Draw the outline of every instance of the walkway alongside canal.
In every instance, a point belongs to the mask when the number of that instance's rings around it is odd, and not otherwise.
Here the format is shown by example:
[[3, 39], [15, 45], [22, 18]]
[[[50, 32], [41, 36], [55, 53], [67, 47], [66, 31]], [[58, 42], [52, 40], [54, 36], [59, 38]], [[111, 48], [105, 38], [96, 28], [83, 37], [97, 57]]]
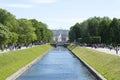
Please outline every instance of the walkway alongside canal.
[[115, 50], [116, 49], [109, 50], [111, 49], [105, 48], [96, 48], [86, 47], [86, 48], [98, 51], [103, 52], [109, 54], [111, 54], [120, 56], [120, 51], [119, 49], [118, 53], [117, 55]]
[[59, 47], [55, 48], [51, 51], [43, 58], [41, 58], [43, 59], [37, 62], [39, 63], [37, 63], [31, 67], [28, 71], [19, 78], [17, 79], [20, 80], [96, 80], [94, 76], [88, 71], [89, 70], [85, 68], [87, 67], [84, 67], [82, 63], [80, 63], [80, 62], [77, 58], [73, 56], [69, 50], [63, 47]]

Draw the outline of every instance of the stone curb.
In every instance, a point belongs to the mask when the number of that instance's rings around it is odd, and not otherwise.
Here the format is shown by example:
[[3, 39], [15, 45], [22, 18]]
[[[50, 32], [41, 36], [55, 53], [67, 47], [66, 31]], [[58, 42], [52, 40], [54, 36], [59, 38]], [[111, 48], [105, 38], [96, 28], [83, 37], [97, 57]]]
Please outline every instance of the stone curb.
[[31, 66], [32, 68], [32, 64], [33, 65], [43, 58], [49, 51], [46, 51], [48, 52], [44, 52], [46, 53], [44, 54], [41, 56], [40, 56], [34, 60], [30, 63], [23, 67], [13, 74], [7, 78], [5, 79], [8, 80], [15, 80], [19, 77], [24, 73], [26, 72], [24, 71], [27, 71]]
[[80, 58], [74, 53], [69, 49], [70, 52], [81, 62], [82, 62], [83, 65], [95, 76], [97, 80], [108, 80], [105, 78], [93, 68], [82, 59]]

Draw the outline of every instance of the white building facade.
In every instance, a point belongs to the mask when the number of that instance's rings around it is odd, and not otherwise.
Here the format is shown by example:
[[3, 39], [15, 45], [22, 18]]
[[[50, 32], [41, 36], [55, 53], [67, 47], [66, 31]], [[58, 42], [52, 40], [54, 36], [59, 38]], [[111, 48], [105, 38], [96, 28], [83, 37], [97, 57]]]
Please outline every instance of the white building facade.
[[64, 30], [60, 29], [58, 30], [52, 30], [54, 35], [53, 40], [56, 42], [67, 42], [69, 39], [69, 30]]

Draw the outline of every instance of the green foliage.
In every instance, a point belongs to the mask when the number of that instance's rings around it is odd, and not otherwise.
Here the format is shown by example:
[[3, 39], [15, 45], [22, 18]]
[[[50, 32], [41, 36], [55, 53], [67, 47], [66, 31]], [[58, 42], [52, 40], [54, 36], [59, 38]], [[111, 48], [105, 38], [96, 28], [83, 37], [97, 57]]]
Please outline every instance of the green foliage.
[[96, 43], [95, 44], [101, 43], [101, 37], [99, 36], [95, 36], [94, 37], [90, 37], [87, 39], [91, 41], [89, 42], [92, 44]]
[[14, 15], [7, 11], [3, 9], [0, 9], [0, 49], [2, 45], [4, 48], [4, 45], [9, 45], [24, 44], [22, 45], [32, 43], [48, 42], [52, 41], [53, 37], [53, 35], [52, 31], [47, 28], [47, 25], [34, 19], [29, 20], [25, 19], [16, 19]]
[[81, 34], [80, 34], [82, 38], [87, 37], [91, 36], [90, 35], [90, 33], [88, 31], [88, 21], [84, 21], [83, 23], [80, 23], [80, 26]]
[[83, 43], [84, 43], [83, 40], [83, 38], [78, 38], [78, 42]]
[[32, 24], [32, 25], [35, 29], [35, 33], [37, 38], [37, 41], [41, 42], [42, 40], [42, 35], [43, 37], [41, 30], [42, 32], [42, 29], [43, 25], [41, 23], [34, 19], [30, 20]]
[[[115, 18], [112, 20], [107, 17], [99, 18], [101, 17], [92, 17], [94, 18], [90, 18], [85, 21], [81, 23], [77, 23], [73, 26], [70, 28], [69, 37], [69, 38], [71, 42], [75, 41], [82, 42], [91, 43], [95, 42], [93, 43], [97, 43], [112, 44], [110, 43], [115, 44], [119, 44], [120, 42], [120, 37], [117, 36], [120, 36], [120, 19]], [[99, 36], [99, 40], [97, 37], [96, 40], [92, 38], [95, 36]]]
[[31, 21], [33, 26], [35, 29], [35, 33], [37, 37], [37, 40], [35, 40], [39, 42], [44, 41], [48, 42], [52, 41], [53, 37], [53, 34], [51, 30], [47, 29], [47, 25], [41, 22], [36, 21], [38, 20], [33, 19], [29, 20]]
[[109, 28], [110, 32], [109, 31], [110, 35], [109, 36], [111, 37], [109, 37], [111, 41], [111, 43], [115, 43], [116, 44], [120, 43], [120, 36], [119, 38], [120, 34], [120, 19], [114, 18], [111, 23], [110, 26], [110, 30]]
[[78, 42], [82, 43], [95, 44], [101, 43], [101, 37], [99, 36], [93, 36], [95, 37], [90, 37], [78, 38]]
[[7, 29], [8, 28], [0, 23], [0, 48], [1, 46], [6, 44], [8, 39], [10, 38], [10, 31]]
[[98, 36], [99, 32], [97, 31], [99, 30], [100, 18], [99, 17], [96, 17], [88, 19], [88, 31], [91, 37], [92, 36]]
[[14, 32], [10, 32], [9, 34], [10, 38], [9, 37], [8, 43], [12, 45], [12, 44], [16, 44], [18, 41], [18, 34]]
[[53, 32], [52, 31], [48, 29], [46, 34], [47, 38], [46, 37], [47, 42], [53, 42]]
[[104, 17], [101, 22], [100, 25], [99, 30], [99, 34], [101, 37], [101, 42], [103, 43], [107, 43], [105, 44], [111, 43], [110, 40], [110, 36], [111, 34], [109, 28], [110, 30], [110, 25], [111, 21], [108, 17]]
[[69, 37], [71, 41], [75, 41], [80, 37], [81, 37], [80, 33], [81, 34], [80, 26], [79, 28], [80, 24], [78, 23], [77, 23], [73, 26], [75, 27], [72, 27], [70, 32], [69, 33], [70, 37]]
[[[19, 38], [18, 39], [19, 43], [29, 43], [35, 40], [36, 40], [36, 36], [34, 32], [35, 30], [35, 28], [33, 27], [31, 22], [25, 19], [19, 19], [18, 21], [20, 28], [19, 26], [19, 31], [17, 33], [19, 34]], [[21, 40], [22, 38], [22, 42]]]
[[81, 58], [96, 70], [108, 80], [120, 80], [120, 75], [119, 77], [120, 71], [120, 66], [119, 68], [120, 64], [120, 57], [118, 56], [104, 53], [92, 50], [82, 47], [76, 47], [72, 45], [68, 47], [73, 49], [72, 50], [77, 56]]
[[42, 56], [44, 53], [52, 48], [50, 45], [43, 45], [41, 46], [32, 48], [16, 51], [10, 52], [2, 54], [0, 54], [0, 80], [4, 80], [11, 75], [21, 68], [23, 67], [38, 57]]
[[18, 24], [14, 15], [7, 11], [3, 9], [0, 9], [0, 23], [1, 23], [6, 26], [7, 26], [10, 31], [15, 32], [16, 32], [18, 25]]
[[75, 40], [76, 38], [74, 29], [72, 28], [74, 27], [71, 27], [69, 32], [69, 36], [70, 42], [76, 41]]

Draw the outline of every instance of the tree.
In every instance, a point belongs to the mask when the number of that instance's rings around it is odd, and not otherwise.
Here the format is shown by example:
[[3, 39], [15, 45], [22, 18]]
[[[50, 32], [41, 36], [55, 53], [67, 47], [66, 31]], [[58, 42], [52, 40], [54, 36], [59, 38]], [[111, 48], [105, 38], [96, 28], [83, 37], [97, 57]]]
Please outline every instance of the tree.
[[[76, 41], [77, 40], [84, 43], [101, 43], [99, 42], [105, 43], [109, 43], [110, 40], [107, 39], [111, 39], [109, 37], [110, 33], [109, 35], [110, 30], [109, 32], [110, 26], [109, 28], [111, 21], [108, 17], [101, 18], [99, 17], [92, 17], [94, 18], [90, 18], [79, 24], [78, 23], [76, 24], [72, 27], [71, 28], [69, 33], [70, 33], [69, 37], [71, 38], [68, 38], [72, 41], [74, 41], [74, 37]], [[113, 30], [112, 28], [111, 30]], [[74, 32], [74, 36], [73, 34]]]
[[[13, 34], [15, 36], [11, 36], [9, 40], [10, 42], [11, 43], [16, 43], [18, 38], [18, 36], [16, 32], [18, 31], [18, 24], [14, 15], [7, 11], [2, 9], [0, 9], [0, 23], [4, 25], [8, 28], [12, 35]], [[11, 39], [13, 40], [10, 40]], [[12, 41], [13, 41], [14, 42], [12, 42]]]
[[110, 42], [116, 44], [120, 43], [120, 36], [119, 38], [120, 34], [120, 19], [114, 18], [111, 23], [110, 25], [109, 34], [109, 39], [112, 41]]
[[29, 20], [31, 21], [32, 25], [35, 29], [35, 33], [37, 38], [36, 41], [41, 42], [42, 40], [41, 27], [42, 29], [41, 23], [40, 23], [36, 20], [34, 19]]
[[89, 37], [90, 35], [89, 31], [88, 30], [88, 20], [85, 21], [80, 24], [81, 34], [81, 38]]
[[36, 21], [38, 20], [33, 19], [29, 20], [25, 19], [16, 19], [14, 15], [7, 11], [3, 9], [0, 9], [0, 46], [4, 44], [5, 46], [5, 44], [7, 45], [11, 45], [15, 44], [13, 45], [20, 44], [25, 44], [38, 41], [38, 42], [42, 42], [40, 41], [46, 42], [47, 40], [47, 42], [51, 41], [51, 40], [53, 36], [52, 31], [48, 29], [47, 30], [47, 25], [44, 23]]
[[73, 29], [74, 26], [70, 28], [69, 35], [70, 42], [71, 42], [75, 41], [76, 37], [75, 35], [75, 31]]
[[30, 43], [35, 40], [36, 40], [36, 35], [34, 31], [35, 31], [35, 29], [32, 25], [32, 24], [29, 20], [25, 19], [20, 19], [18, 20], [19, 26], [19, 31], [17, 32], [19, 35], [18, 39], [18, 43]]
[[0, 49], [4, 50], [3, 49], [5, 44], [6, 45], [7, 44], [11, 34], [7, 27], [3, 25], [0, 23]]
[[43, 42], [41, 41], [47, 42], [45, 41], [50, 42], [52, 40], [53, 36], [53, 34], [51, 30], [47, 29], [47, 25], [41, 22], [36, 21], [38, 20], [33, 19], [29, 20], [32, 22], [32, 25], [35, 29], [35, 33], [37, 37], [37, 41], [36, 39], [37, 42]]
[[111, 21], [112, 20], [107, 17], [105, 17], [101, 19], [99, 30], [99, 34], [101, 37], [101, 42], [107, 44], [109, 44], [110, 40], [109, 35], [111, 35], [109, 30]]
[[82, 37], [81, 36], [81, 32], [80, 25], [79, 23], [76, 23], [73, 28], [73, 29], [75, 33], [75, 39], [77, 42], [78, 38]]
[[46, 41], [48, 42], [52, 42], [53, 40], [53, 32], [49, 29], [47, 29], [46, 38], [47, 36]]
[[0, 9], [0, 23], [1, 23], [9, 28], [9, 30], [13, 32], [18, 32], [16, 31], [18, 27], [18, 24], [14, 15], [7, 11], [3, 9]]
[[92, 36], [98, 36], [99, 34], [99, 30], [98, 32], [99, 28], [100, 18], [98, 17], [93, 17], [95, 18], [90, 18], [88, 21], [88, 31], [91, 37]]

